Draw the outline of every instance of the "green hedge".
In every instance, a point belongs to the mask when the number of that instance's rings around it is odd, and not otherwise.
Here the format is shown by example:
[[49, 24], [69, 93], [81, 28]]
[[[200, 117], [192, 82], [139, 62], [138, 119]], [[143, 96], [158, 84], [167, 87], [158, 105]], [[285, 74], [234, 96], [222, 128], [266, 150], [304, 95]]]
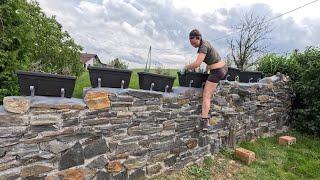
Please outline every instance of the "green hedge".
[[320, 135], [320, 47], [307, 47], [303, 53], [295, 52], [287, 56], [278, 56], [274, 54], [267, 55], [263, 57], [259, 60], [258, 66], [258, 70], [263, 72], [268, 75], [272, 75], [279, 71], [287, 75], [289, 75], [292, 80], [294, 90], [296, 94], [293, 104], [293, 108], [291, 124], [297, 130], [311, 134]]

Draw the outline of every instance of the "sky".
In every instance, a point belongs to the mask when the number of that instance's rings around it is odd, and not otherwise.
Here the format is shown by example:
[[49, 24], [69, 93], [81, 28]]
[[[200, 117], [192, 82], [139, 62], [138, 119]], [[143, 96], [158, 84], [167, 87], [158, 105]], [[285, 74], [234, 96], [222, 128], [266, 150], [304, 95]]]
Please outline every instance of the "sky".
[[[246, 13], [253, 13], [257, 15], [263, 15], [271, 18], [312, 1], [302, 0], [281, 1], [277, 0], [226, 0], [147, 0], [37, 0], [47, 16], [55, 16], [57, 20], [76, 42], [84, 48], [84, 52], [98, 54], [102, 62], [106, 63], [115, 58], [120, 58], [126, 61], [130, 68], [144, 67], [147, 58], [149, 46], [152, 46], [152, 67], [179, 68], [195, 59], [197, 50], [189, 44], [188, 35], [191, 30], [195, 28], [200, 30], [204, 39], [208, 40], [218, 51], [224, 60], [230, 52], [227, 42], [228, 39], [238, 37], [232, 28], [240, 22], [240, 17]], [[304, 50], [308, 46], [319, 46], [320, 38], [320, 0], [310, 5], [271, 21], [273, 30], [267, 43], [269, 52], [282, 54], [290, 52], [294, 49]], [[231, 34], [226, 39], [215, 40], [215, 39]]]

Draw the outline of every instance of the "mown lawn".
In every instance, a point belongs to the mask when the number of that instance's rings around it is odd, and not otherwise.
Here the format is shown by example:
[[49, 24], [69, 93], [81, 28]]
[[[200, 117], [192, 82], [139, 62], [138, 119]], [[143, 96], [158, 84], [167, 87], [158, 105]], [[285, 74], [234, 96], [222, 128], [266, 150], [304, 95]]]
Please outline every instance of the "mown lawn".
[[[85, 71], [81, 76], [77, 77], [76, 83], [73, 95], [73, 97], [80, 98], [82, 97], [83, 88], [86, 87], [91, 87], [91, 85], [88, 71]], [[138, 76], [137, 72], [143, 72], [143, 69], [133, 69], [129, 86], [129, 88], [136, 89], [140, 88], [139, 87], [139, 83]], [[170, 69], [168, 70], [170, 74], [168, 75], [176, 77], [175, 81], [173, 86], [177, 86], [180, 84], [178, 83], [177, 70], [175, 69]], [[156, 70], [152, 69], [149, 71], [153, 72]]]
[[169, 175], [158, 177], [157, 179], [165, 180], [196, 179], [241, 179], [245, 180], [252, 179], [272, 180], [301, 179], [320, 179], [320, 138], [316, 138], [311, 136], [302, 135], [298, 133], [286, 133], [297, 137], [297, 144], [288, 147], [277, 145], [277, 138], [280, 136], [262, 139], [252, 142], [243, 142], [238, 146], [246, 148], [256, 153], [257, 161], [248, 166], [240, 162], [233, 157], [233, 150], [229, 149], [223, 149], [218, 155], [207, 157], [202, 165], [193, 165], [181, 171], [173, 173]]

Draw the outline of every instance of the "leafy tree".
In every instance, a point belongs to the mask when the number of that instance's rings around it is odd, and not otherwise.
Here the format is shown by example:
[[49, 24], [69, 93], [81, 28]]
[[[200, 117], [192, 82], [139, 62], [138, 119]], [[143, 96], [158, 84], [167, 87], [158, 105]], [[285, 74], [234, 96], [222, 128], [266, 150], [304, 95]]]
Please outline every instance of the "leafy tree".
[[125, 62], [118, 58], [116, 58], [109, 63], [109, 64], [116, 68], [123, 69], [128, 69], [128, 66]]
[[67, 32], [62, 30], [62, 26], [56, 21], [55, 17], [47, 17], [41, 10], [38, 3], [33, 0], [29, 1], [25, 0], [1, 0], [0, 3], [0, 102], [4, 96], [5, 96], [18, 94], [18, 85], [15, 73], [16, 70], [29, 70], [76, 76], [81, 74], [82, 69], [82, 65], [80, 61], [80, 54], [82, 47], [76, 44]]

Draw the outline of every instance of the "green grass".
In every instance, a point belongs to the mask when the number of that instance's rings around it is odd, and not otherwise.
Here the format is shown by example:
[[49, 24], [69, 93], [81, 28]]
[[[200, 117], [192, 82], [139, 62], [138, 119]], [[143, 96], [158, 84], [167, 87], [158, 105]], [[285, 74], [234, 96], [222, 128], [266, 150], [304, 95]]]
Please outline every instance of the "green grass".
[[[77, 78], [73, 95], [73, 97], [80, 98], [82, 97], [83, 88], [87, 87], [91, 87], [91, 85], [88, 71], [85, 71], [84, 73]], [[129, 88], [136, 89], [140, 88], [139, 87], [139, 83], [138, 76], [137, 72], [143, 72], [143, 69], [133, 69], [129, 86]], [[180, 84], [178, 83], [177, 70], [175, 69], [170, 69], [169, 72], [170, 73], [169, 75], [177, 78], [175, 80], [173, 86], [177, 86]], [[151, 72], [155, 72], [154, 68], [149, 71]]]
[[310, 137], [312, 136], [306, 136], [296, 133], [290, 133], [297, 138], [297, 144], [290, 146], [281, 146], [277, 144], [277, 140], [278, 136], [270, 138], [260, 139], [254, 142], [244, 142], [239, 145], [256, 153], [257, 160], [251, 166], [246, 166], [241, 170], [236, 179], [305, 179], [320, 179], [320, 138]]
[[259, 139], [253, 142], [244, 142], [238, 145], [256, 153], [256, 161], [249, 165], [244, 164], [234, 158], [234, 150], [227, 148], [221, 149], [220, 153], [214, 156], [206, 157], [202, 165], [193, 165], [182, 170], [167, 175], [163, 175], [158, 178], [160, 180], [178, 180], [185, 179], [189, 180], [197, 179], [201, 180], [216, 179], [257, 180], [255, 179], [264, 180], [285, 180], [290, 179], [294, 180], [307, 179], [320, 179], [320, 138], [304, 135], [297, 133], [290, 132], [285, 134], [295, 136], [297, 139], [297, 144], [290, 146], [281, 146], [276, 143], [279, 136]]

